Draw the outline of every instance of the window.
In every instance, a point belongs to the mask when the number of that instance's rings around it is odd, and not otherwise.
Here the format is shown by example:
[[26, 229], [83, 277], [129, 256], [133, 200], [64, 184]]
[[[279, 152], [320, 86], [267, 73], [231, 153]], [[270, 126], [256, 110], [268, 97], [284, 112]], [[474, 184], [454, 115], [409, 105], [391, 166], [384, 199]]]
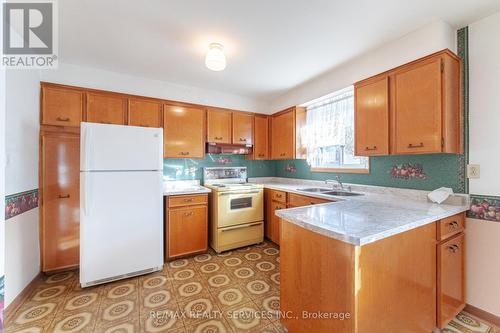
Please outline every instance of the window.
[[354, 156], [354, 92], [353, 87], [349, 87], [320, 99], [312, 102], [306, 106], [306, 124], [302, 129], [302, 133], [307, 151], [307, 160], [313, 171], [325, 171], [363, 173], [367, 173], [369, 169], [369, 159], [366, 157], [358, 157]]

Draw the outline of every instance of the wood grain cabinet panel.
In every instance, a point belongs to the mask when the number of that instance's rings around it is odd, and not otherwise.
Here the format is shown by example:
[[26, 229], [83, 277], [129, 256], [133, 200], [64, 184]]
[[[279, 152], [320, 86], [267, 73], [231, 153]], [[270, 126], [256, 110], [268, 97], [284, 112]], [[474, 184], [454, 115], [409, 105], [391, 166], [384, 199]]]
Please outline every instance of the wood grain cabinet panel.
[[355, 83], [355, 151], [357, 156], [368, 156], [398, 154], [451, 153], [463, 153], [463, 123], [461, 105], [461, 76], [460, 72], [461, 64], [460, 58], [448, 50], [443, 50], [359, 82]]
[[87, 93], [87, 101], [86, 120], [89, 122], [122, 125], [126, 124], [127, 104], [127, 98], [119, 95], [102, 93]]
[[253, 159], [258, 160], [263, 160], [269, 158], [269, 116], [263, 116], [255, 115], [254, 120], [254, 138], [253, 155]]
[[231, 111], [209, 108], [207, 111], [207, 141], [217, 143], [224, 143], [231, 144], [232, 141], [231, 136], [232, 114]]
[[365, 83], [355, 86], [355, 107], [356, 111], [355, 116], [355, 154], [358, 156], [366, 156], [389, 155], [389, 80], [387, 76], [382, 76]]
[[206, 252], [208, 247], [208, 209], [207, 205], [194, 205], [175, 208], [169, 208], [167, 212], [166, 242], [166, 251], [165, 255], [166, 259], [171, 259], [192, 254]]
[[296, 194], [292, 193], [288, 193], [288, 197], [287, 206], [289, 208], [305, 206], [320, 204], [324, 203], [333, 202], [333, 200], [329, 200], [318, 198], [301, 195]]
[[47, 272], [77, 266], [79, 262], [79, 169], [80, 139], [78, 134], [41, 132], [41, 168], [40, 177], [42, 228], [41, 232], [42, 254], [42, 271]]
[[428, 61], [410, 66], [395, 73], [391, 78], [393, 82], [393, 110], [392, 115], [394, 123], [393, 131], [394, 153], [398, 154], [415, 153], [432, 153], [441, 152], [442, 143], [441, 120], [442, 105], [441, 78], [441, 58], [434, 58]]
[[42, 84], [42, 103], [41, 124], [46, 125], [68, 126], [79, 127], [82, 120], [83, 110], [84, 95], [83, 91], [68, 88], [48, 86]]
[[441, 243], [438, 247], [438, 279], [437, 302], [437, 323], [439, 328], [444, 328], [465, 306], [465, 269], [464, 265], [465, 257], [464, 240], [465, 236], [462, 232], [458, 235], [445, 242]]
[[275, 243], [279, 245], [280, 244], [281, 220], [275, 213], [277, 210], [286, 209], [286, 204], [274, 201], [273, 200], [272, 211], [272, 216], [271, 225], [272, 223], [271, 230], [272, 228], [271, 240]]
[[254, 115], [237, 112], [232, 112], [232, 140], [233, 144], [238, 144], [253, 145], [254, 142], [253, 135]]
[[294, 107], [288, 110], [272, 116], [271, 141], [271, 155], [272, 159], [293, 159], [295, 156], [295, 112]]
[[129, 125], [136, 126], [159, 128], [162, 127], [162, 104], [159, 102], [143, 99], [129, 99], [129, 104], [128, 117]]
[[184, 107], [164, 104], [164, 157], [169, 158], [203, 158], [205, 147], [204, 135], [205, 121], [204, 110], [200, 108], [190, 107]]

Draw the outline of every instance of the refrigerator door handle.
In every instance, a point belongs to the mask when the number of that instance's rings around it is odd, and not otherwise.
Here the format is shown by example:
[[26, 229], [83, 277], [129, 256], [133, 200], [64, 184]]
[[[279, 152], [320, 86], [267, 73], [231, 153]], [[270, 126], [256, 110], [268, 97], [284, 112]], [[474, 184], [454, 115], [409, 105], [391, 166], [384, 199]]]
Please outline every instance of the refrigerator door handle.
[[92, 154], [91, 150], [92, 148], [92, 129], [88, 127], [86, 127], [83, 132], [83, 152], [82, 156], [84, 165], [82, 169], [83, 170], [89, 170], [91, 169], [90, 162], [90, 158]]
[[82, 206], [83, 213], [84, 215], [88, 215], [88, 194], [89, 190], [88, 185], [88, 176], [85, 172], [81, 172], [81, 184], [82, 190], [81, 197], [83, 201]]

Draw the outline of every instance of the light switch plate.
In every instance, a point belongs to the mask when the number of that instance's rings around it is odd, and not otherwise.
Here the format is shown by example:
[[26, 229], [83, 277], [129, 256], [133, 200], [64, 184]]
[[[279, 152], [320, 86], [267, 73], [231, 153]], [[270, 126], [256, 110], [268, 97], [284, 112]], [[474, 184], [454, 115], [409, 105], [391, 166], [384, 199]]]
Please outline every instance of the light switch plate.
[[470, 179], [476, 179], [480, 178], [480, 165], [478, 164], [468, 164], [467, 167], [467, 177]]

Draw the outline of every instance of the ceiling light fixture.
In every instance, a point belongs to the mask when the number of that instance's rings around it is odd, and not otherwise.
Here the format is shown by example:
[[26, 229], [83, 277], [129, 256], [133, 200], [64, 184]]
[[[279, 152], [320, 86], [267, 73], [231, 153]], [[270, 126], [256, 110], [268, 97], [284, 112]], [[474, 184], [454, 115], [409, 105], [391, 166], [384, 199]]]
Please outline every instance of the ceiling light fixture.
[[225, 56], [223, 52], [223, 45], [219, 43], [212, 43], [209, 45], [209, 49], [206, 55], [205, 60], [205, 64], [208, 69], [215, 71], [221, 71], [225, 69], [226, 65], [226, 60]]

